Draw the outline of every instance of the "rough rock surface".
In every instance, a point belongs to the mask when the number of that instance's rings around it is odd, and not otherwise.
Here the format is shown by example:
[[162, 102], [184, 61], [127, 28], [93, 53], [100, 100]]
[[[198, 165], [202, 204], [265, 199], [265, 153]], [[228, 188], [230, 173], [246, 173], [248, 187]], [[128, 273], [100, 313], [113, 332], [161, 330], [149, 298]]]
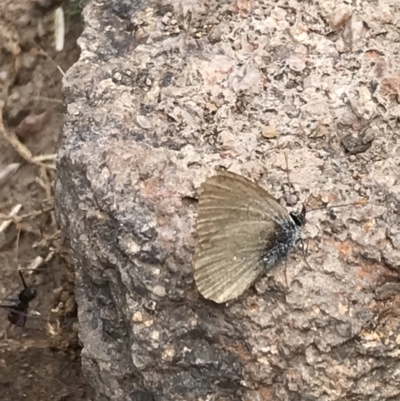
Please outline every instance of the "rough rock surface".
[[[71, 259], [75, 266], [84, 369], [100, 400], [361, 400], [391, 400], [400, 398], [400, 283], [400, 199], [399, 170], [400, 12], [397, 0], [366, 2], [278, 0], [273, 2], [249, 0], [223, 1], [136, 1], [117, 0], [104, 2], [88, 1], [83, 12], [87, 26], [80, 40], [81, 58], [65, 77], [65, 93], [68, 109], [64, 140], [59, 156], [56, 190], [58, 219], [71, 248]], [[204, 300], [196, 290], [190, 265], [195, 243], [196, 196], [199, 185], [219, 165], [253, 179], [292, 208], [305, 202], [312, 208], [367, 199], [367, 204], [310, 212], [303, 236], [308, 242], [308, 269], [300, 249], [257, 281], [240, 299], [223, 306]], [[284, 152], [289, 154], [290, 187], [285, 169]]]

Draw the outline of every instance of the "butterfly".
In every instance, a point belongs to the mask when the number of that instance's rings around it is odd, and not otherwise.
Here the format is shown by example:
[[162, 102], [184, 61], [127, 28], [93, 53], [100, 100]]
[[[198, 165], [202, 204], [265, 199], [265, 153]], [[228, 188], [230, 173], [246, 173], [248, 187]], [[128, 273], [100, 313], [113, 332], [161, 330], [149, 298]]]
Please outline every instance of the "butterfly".
[[256, 184], [240, 175], [219, 169], [215, 175], [207, 179], [200, 187], [197, 223], [197, 241], [193, 261], [194, 278], [198, 289], [202, 296], [217, 303], [223, 303], [239, 297], [257, 278], [262, 272], [271, 268], [281, 260], [285, 258], [301, 239], [299, 235], [301, 227], [305, 224], [306, 210], [304, 206], [300, 212], [289, 212], [282, 206], [266, 191]]

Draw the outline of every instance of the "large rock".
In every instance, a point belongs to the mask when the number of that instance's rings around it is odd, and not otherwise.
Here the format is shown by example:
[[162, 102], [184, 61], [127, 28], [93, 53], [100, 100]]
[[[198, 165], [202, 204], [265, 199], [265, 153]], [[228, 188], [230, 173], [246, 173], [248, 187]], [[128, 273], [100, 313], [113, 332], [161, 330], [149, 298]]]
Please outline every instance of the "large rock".
[[[71, 261], [75, 265], [83, 365], [88, 379], [97, 392], [98, 400], [392, 400], [399, 396], [400, 323], [398, 271], [400, 267], [399, 102], [399, 9], [396, 1], [359, 2], [356, 9], [327, 0], [316, 5], [299, 0], [270, 2], [256, 1], [116, 1], [88, 1], [84, 10], [85, 29], [79, 43], [82, 49], [80, 60], [65, 76], [65, 95], [68, 106], [63, 143], [60, 150], [56, 188], [57, 212], [62, 231], [69, 242]], [[304, 202], [315, 207], [368, 199], [368, 204], [310, 212], [303, 236], [308, 239], [308, 268], [300, 249], [279, 266], [264, 275], [238, 301], [220, 305], [204, 300], [195, 289], [191, 265], [195, 242], [196, 197], [200, 183], [220, 165], [258, 182], [276, 197], [297, 208]], [[284, 153], [288, 150], [291, 182], [288, 186]]]

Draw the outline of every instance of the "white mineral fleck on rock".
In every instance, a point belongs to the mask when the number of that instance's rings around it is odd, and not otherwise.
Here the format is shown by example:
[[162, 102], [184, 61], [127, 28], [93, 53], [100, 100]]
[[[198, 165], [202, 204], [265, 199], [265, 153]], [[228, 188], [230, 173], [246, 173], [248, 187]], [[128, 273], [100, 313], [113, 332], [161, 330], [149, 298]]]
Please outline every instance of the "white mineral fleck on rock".
[[161, 297], [165, 297], [166, 293], [166, 291], [165, 287], [161, 286], [162, 285], [158, 285], [153, 288], [153, 293], [158, 296]]

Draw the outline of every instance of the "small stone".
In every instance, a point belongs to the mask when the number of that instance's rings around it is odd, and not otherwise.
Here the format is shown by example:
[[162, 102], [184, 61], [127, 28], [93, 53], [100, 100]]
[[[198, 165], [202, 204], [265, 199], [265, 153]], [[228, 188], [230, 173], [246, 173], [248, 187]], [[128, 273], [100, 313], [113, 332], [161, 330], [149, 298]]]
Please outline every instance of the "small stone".
[[1, 71], [0, 72], [0, 82], [2, 83], [6, 82], [6, 81], [8, 78], [8, 72], [4, 70], [3, 70]]
[[140, 245], [132, 239], [130, 237], [125, 243], [125, 245], [130, 254], [130, 255], [134, 255], [138, 253], [140, 250]]
[[323, 195], [321, 198], [321, 200], [323, 203], [328, 204], [329, 202], [329, 196], [327, 195]]
[[175, 349], [173, 345], [169, 345], [167, 346], [166, 346], [162, 353], [162, 359], [165, 361], [172, 361], [175, 355]]
[[264, 138], [271, 139], [276, 138], [278, 135], [278, 129], [277, 131], [276, 127], [268, 126], [264, 126], [262, 129], [262, 134]]
[[168, 25], [169, 20], [170, 20], [169, 16], [165, 15], [161, 18], [161, 21], [164, 25]]
[[336, 30], [341, 28], [347, 22], [350, 17], [352, 13], [350, 7], [346, 6], [342, 6], [342, 7], [337, 8], [333, 13], [330, 18], [330, 25], [332, 29]]
[[363, 140], [363, 136], [350, 133], [344, 136], [341, 141], [342, 146], [344, 147], [346, 151], [352, 155], [358, 154], [364, 152], [370, 148], [372, 143], [372, 140], [366, 143]]
[[210, 112], [212, 113], [217, 111], [218, 109], [218, 107], [213, 103], [206, 103], [206, 107], [209, 111]]
[[220, 25], [215, 25], [210, 31], [208, 35], [208, 38], [209, 42], [213, 44], [221, 41], [222, 32], [221, 27]]
[[[381, 4], [380, 3], [379, 8], [376, 9], [377, 13], [376, 15], [379, 19], [388, 24], [393, 23], [393, 19], [394, 19], [393, 13], [389, 5], [387, 4]], [[375, 19], [375, 14], [374, 17]]]
[[365, 35], [365, 30], [363, 21], [354, 13], [351, 18], [347, 22], [345, 28], [343, 32], [343, 38], [345, 42], [351, 46], [353, 46], [360, 43], [362, 39]]
[[161, 286], [162, 285], [158, 285], [153, 288], [153, 293], [158, 296], [161, 297], [165, 297], [166, 293], [166, 291], [165, 287]]
[[49, 122], [51, 117], [47, 111], [37, 115], [30, 114], [16, 127], [15, 132], [19, 139], [23, 142], [29, 139], [33, 139], [41, 132], [42, 132], [47, 123]]
[[36, 57], [30, 53], [24, 53], [22, 56], [21, 60], [21, 64], [24, 68], [29, 69], [30, 69], [34, 68], [36, 61]]
[[340, 302], [338, 304], [338, 312], [342, 315], [346, 315], [348, 313], [348, 309], [347, 305], [345, 305]]
[[319, 123], [314, 131], [310, 136], [310, 137], [315, 138], [321, 138], [325, 137], [328, 133], [328, 129], [326, 126], [326, 125]]
[[143, 322], [143, 316], [141, 312], [135, 312], [133, 316], [132, 317], [132, 321], [138, 323]]
[[136, 118], [136, 121], [139, 127], [143, 129], [148, 129], [152, 128], [151, 122], [150, 122], [148, 118], [142, 115], [138, 115]]
[[375, 129], [371, 128], [366, 131], [362, 139], [362, 143], [367, 144], [372, 142], [375, 137]]

